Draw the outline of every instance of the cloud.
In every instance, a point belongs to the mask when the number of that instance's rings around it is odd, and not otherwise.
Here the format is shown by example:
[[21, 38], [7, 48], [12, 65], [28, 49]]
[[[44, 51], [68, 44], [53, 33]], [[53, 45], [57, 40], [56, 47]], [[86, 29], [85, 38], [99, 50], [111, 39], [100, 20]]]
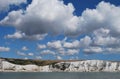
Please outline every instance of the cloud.
[[102, 48], [104, 47], [98, 47], [100, 46], [96, 47], [98, 46], [94, 47], [90, 47], [83, 49], [83, 52], [87, 54], [102, 53], [115, 53], [113, 54], [118, 53], [120, 52], [120, 47], [114, 47], [116, 48], [112, 47], [106, 47]]
[[18, 39], [23, 38], [23, 35], [19, 32], [15, 32], [15, 33], [11, 35], [9, 33], [6, 37], [5, 35], [5, 38], [9, 38]]
[[28, 53], [28, 56], [34, 56], [34, 53]]
[[[62, 40], [57, 40], [50, 42], [50, 41], [43, 45], [40, 45], [40, 48], [44, 47], [45, 45], [47, 50], [48, 48], [49, 50], [48, 49], [46, 53], [46, 50], [44, 50], [44, 54], [45, 53], [51, 54], [49, 53], [53, 54], [50, 52], [57, 52], [57, 54], [65, 56], [74, 55], [80, 53], [80, 50], [81, 48], [87, 50], [86, 48], [91, 47], [92, 43], [93, 45], [93, 40], [90, 38], [92, 37], [86, 36], [84, 37], [79, 40], [66, 41], [68, 40], [65, 38]], [[53, 51], [50, 51], [51, 50]]]
[[64, 42], [63, 46], [66, 48], [79, 48], [80, 46], [79, 42], [80, 41], [76, 40], [72, 42]]
[[43, 57], [39, 56], [34, 57], [37, 59], [43, 59], [41, 58]]
[[37, 49], [45, 49], [46, 47], [46, 45], [37, 44]]
[[9, 47], [5, 47], [1, 46], [0, 48], [0, 52], [9, 52], [10, 50], [10, 48]]
[[26, 56], [26, 54], [22, 52], [18, 51], [17, 50], [17, 54], [21, 56]]
[[54, 52], [50, 50], [43, 50], [43, 52], [42, 50], [40, 54], [43, 55], [55, 55], [55, 52]]
[[102, 29], [99, 29], [95, 30], [93, 34], [94, 34], [93, 41], [94, 39], [94, 43], [95, 45], [108, 46], [106, 47], [112, 46], [113, 47], [120, 46], [120, 38], [118, 37], [116, 37], [110, 36], [110, 30], [101, 28]]
[[50, 42], [47, 43], [48, 48], [54, 49], [58, 50], [58, 49], [62, 48], [62, 44], [60, 40], [56, 41]]
[[5, 38], [10, 39], [21, 39], [34, 40], [42, 40], [48, 35], [46, 34], [41, 34], [31, 35], [27, 35], [23, 33], [19, 32], [15, 32], [14, 34], [9, 34], [5, 36]]
[[[49, 49], [56, 49], [52, 51], [54, 51], [58, 53], [60, 55], [68, 56], [70, 55], [74, 55], [80, 53], [80, 49], [82, 51], [81, 49], [83, 49], [83, 52], [87, 54], [100, 53], [118, 53], [119, 49], [120, 45], [119, 47], [120, 44], [119, 41], [120, 43], [119, 39], [117, 39], [114, 37], [109, 36], [109, 30], [105, 29], [101, 28], [103, 29], [98, 29], [94, 31], [93, 36], [89, 37], [91, 36], [83, 36], [85, 37], [78, 39], [80, 40], [76, 40], [68, 41], [63, 39], [63, 40], [58, 40], [50, 42], [47, 43], [46, 48]], [[100, 38], [101, 36], [101, 40]], [[62, 41], [64, 40], [64, 42]], [[98, 38], [100, 39], [97, 39]], [[115, 46], [116, 45], [118, 46]]]
[[[99, 3], [96, 7], [96, 9], [87, 9], [83, 11], [81, 16], [77, 16], [73, 15], [75, 9], [71, 3], [70, 3], [67, 5], [64, 4], [63, 1], [56, 0], [52, 0], [48, 2], [47, 0], [33, 0], [31, 4], [27, 7], [27, 9], [24, 14], [22, 10], [17, 11], [13, 11], [8, 14], [9, 15], [0, 22], [3, 25], [11, 25], [15, 27], [18, 30], [27, 35], [31, 35], [48, 33], [53, 34], [62, 34], [60, 33], [67, 35], [77, 35], [84, 34], [93, 33], [94, 30], [101, 28], [105, 28], [109, 30], [110, 30], [110, 34], [113, 36], [116, 36], [120, 34], [120, 31], [117, 29], [120, 29], [119, 24], [120, 26], [120, 17], [119, 19], [120, 13], [120, 7], [103, 1]], [[50, 5], [52, 9], [48, 9]], [[54, 7], [55, 6], [57, 7]], [[103, 8], [104, 7], [106, 8]]]
[[120, 11], [120, 7], [118, 6], [112, 5], [114, 4], [107, 3], [103, 1], [99, 3], [96, 7], [96, 9], [86, 9], [82, 14], [80, 17], [80, 23], [82, 24], [80, 24], [82, 31], [82, 33], [90, 33], [97, 29], [104, 28], [110, 30], [110, 34], [113, 36], [115, 36], [119, 34], [120, 34], [120, 30], [117, 29], [120, 29], [119, 25], [120, 23], [120, 17], [119, 19], [120, 15], [119, 13]]
[[0, 11], [4, 11], [9, 10], [10, 5], [14, 5], [18, 6], [22, 3], [27, 3], [27, 0], [1, 0], [0, 3]]
[[62, 57], [59, 56], [55, 57], [59, 60], [62, 60]]
[[84, 37], [79, 40], [75, 40], [71, 42], [64, 42], [63, 46], [66, 48], [68, 48], [71, 49], [69, 48], [73, 49], [77, 49], [83, 47], [83, 48], [89, 46], [92, 42], [92, 41], [91, 37], [87, 36]]
[[[67, 5], [65, 5], [63, 1], [57, 0], [53, 0], [49, 1], [45, 0], [33, 0], [31, 4], [29, 5], [24, 13], [24, 15], [22, 10], [17, 11], [13, 11], [9, 13], [7, 17], [2, 20], [1, 23], [3, 25], [11, 25], [15, 27], [16, 29], [21, 31], [21, 32], [26, 34], [27, 35], [41, 34], [45, 33], [58, 34], [65, 33], [63, 34], [68, 34], [72, 33], [71, 34], [74, 32], [75, 34], [76, 32], [77, 27], [76, 27], [78, 20], [77, 16], [74, 16], [73, 13], [75, 9], [74, 8], [72, 4], [70, 3]], [[50, 5], [52, 9], [48, 9], [50, 8]], [[54, 7], [55, 6], [57, 7]]]
[[64, 55], [68, 56], [66, 55], [72, 55], [80, 53], [79, 52], [80, 47], [79, 44], [80, 46], [80, 41], [76, 40], [75, 40], [72, 42], [68, 42], [64, 39], [62, 40], [58, 40], [50, 42], [47, 43], [47, 48], [56, 52], [57, 52], [57, 54]]
[[90, 48], [85, 48], [83, 51], [86, 53], [102, 53], [103, 51], [104, 50], [100, 47], [88, 47]]
[[91, 46], [89, 45], [93, 42], [92, 41], [91, 37], [87, 36], [86, 36], [81, 39], [80, 40], [80, 47], [84, 47], [82, 48], [86, 47]]
[[118, 48], [107, 48], [106, 47], [105, 52], [115, 53], [119, 53], [120, 51], [120, 47], [116, 47]]
[[26, 60], [28, 60], [28, 57], [23, 58]]
[[80, 53], [79, 52], [79, 50], [77, 49], [68, 49], [66, 52], [67, 55], [72, 55]]
[[29, 49], [25, 46], [23, 46], [22, 49], [23, 51], [27, 51]]
[[24, 34], [23, 39], [32, 40], [42, 40], [48, 35], [46, 34], [37, 34], [35, 35], [29, 35], [31, 36], [27, 35], [25, 35]]
[[[11, 35], [10, 34], [5, 37], [8, 38], [13, 38], [22, 39], [20, 38], [29, 39], [42, 39], [46, 36], [43, 34], [50, 34], [57, 35], [61, 34], [66, 35], [66, 38], [64, 40], [60, 41], [60, 40], [49, 42], [46, 44], [46, 48], [47, 46], [49, 50], [45, 51], [46, 52], [51, 52], [50, 49], [54, 49], [58, 51], [59, 53], [64, 54], [67, 50], [73, 53], [76, 52], [74, 51], [83, 48], [84, 52], [92, 52], [96, 53], [100, 52], [107, 51], [107, 48], [111, 48], [112, 50], [120, 48], [120, 17], [120, 7], [103, 1], [98, 4], [95, 9], [90, 9], [88, 8], [82, 12], [81, 16], [77, 16], [73, 14], [75, 10], [74, 6], [70, 3], [67, 5], [66, 6], [62, 0], [49, 0], [51, 1], [45, 0], [33, 0], [31, 4], [30, 3], [26, 10], [24, 12], [21, 10], [9, 12], [8, 16], [7, 16], [2, 20], [0, 21], [0, 25], [4, 25], [2, 26], [9, 25], [14, 26], [16, 29], [16, 33], [15, 33]], [[67, 36], [78, 36], [77, 35], [82, 36], [80, 35], [85, 35], [85, 37], [84, 37], [79, 40], [75, 40], [71, 42], [72, 41], [67, 41]], [[103, 46], [104, 48], [104, 49], [102, 48]], [[116, 52], [115, 50], [113, 51], [115, 52]]]

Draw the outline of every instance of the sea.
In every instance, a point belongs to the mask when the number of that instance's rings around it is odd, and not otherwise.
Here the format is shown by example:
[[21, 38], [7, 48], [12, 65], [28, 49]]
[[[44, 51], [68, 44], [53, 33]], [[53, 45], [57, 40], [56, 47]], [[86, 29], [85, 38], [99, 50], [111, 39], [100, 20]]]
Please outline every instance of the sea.
[[0, 72], [0, 79], [120, 79], [120, 72]]

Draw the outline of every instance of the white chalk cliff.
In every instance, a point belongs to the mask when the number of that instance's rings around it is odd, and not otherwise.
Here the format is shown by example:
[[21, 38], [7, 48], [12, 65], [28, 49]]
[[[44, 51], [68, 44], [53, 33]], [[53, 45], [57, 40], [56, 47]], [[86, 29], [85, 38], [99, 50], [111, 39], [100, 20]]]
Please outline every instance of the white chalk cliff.
[[55, 64], [43, 66], [38, 66], [33, 64], [27, 65], [19, 65], [13, 64], [7, 61], [0, 59], [0, 71], [1, 71], [5, 72], [4, 71], [8, 72], [6, 71], [25, 72], [64, 72], [62, 71], [67, 72], [119, 72], [120, 70], [120, 62], [102, 61], [103, 60], [85, 60], [81, 61], [67, 62], [60, 62]]

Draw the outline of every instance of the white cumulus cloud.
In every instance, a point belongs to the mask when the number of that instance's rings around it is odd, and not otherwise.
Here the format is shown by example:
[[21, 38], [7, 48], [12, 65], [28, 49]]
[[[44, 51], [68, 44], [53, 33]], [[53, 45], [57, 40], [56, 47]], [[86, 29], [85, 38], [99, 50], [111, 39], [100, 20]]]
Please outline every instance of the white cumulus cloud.
[[22, 49], [23, 51], [27, 51], [29, 49], [25, 46], [23, 46]]
[[28, 53], [28, 56], [34, 56], [34, 53]]
[[27, 55], [23, 52], [17, 51], [17, 55], [24, 56], [25, 56]]
[[37, 44], [37, 49], [45, 49], [46, 47], [46, 45], [42, 44]]
[[[15, 27], [18, 30], [27, 35], [44, 34], [44, 33], [57, 34], [75, 35], [86, 34], [93, 33], [94, 30], [101, 28], [105, 28], [109, 30], [110, 30], [110, 34], [113, 36], [118, 36], [120, 33], [120, 26], [119, 28], [120, 22], [120, 7], [103, 1], [98, 4], [95, 9], [87, 9], [83, 11], [81, 16], [75, 16], [73, 13], [75, 9], [73, 5], [70, 3], [67, 5], [64, 4], [62, 0], [49, 0], [51, 1], [43, 0], [33, 0], [31, 4], [27, 7], [27, 9], [24, 14], [23, 14], [22, 10], [17, 11], [13, 11], [8, 14], [0, 23], [0, 24], [5, 25], [11, 25]], [[51, 8], [53, 9], [48, 9]], [[54, 7], [55, 6], [57, 7]]]
[[[27, 11], [26, 9], [24, 16], [22, 13], [23, 13], [21, 10], [17, 11], [13, 11], [8, 14], [8, 16], [1, 21], [1, 24], [6, 25], [6, 24], [8, 25], [12, 25], [14, 26], [19, 30], [24, 33], [28, 35], [40, 34], [47, 33], [56, 34], [65, 33], [67, 34], [75, 32], [77, 28], [76, 27], [78, 19], [77, 17], [73, 15], [74, 9], [73, 5], [70, 3], [67, 5], [64, 4], [63, 1], [55, 0], [49, 0], [51, 1], [45, 0], [33, 0], [31, 4], [27, 7]], [[49, 9], [50, 8], [52, 9]]]
[[55, 57], [59, 60], [62, 60], [62, 57], [60, 56]]
[[18, 6], [22, 3], [27, 3], [27, 0], [0, 0], [0, 11], [4, 11], [9, 10], [9, 6], [11, 5], [15, 5]]
[[7, 52], [11, 50], [9, 49], [11, 48], [7, 47], [0, 46], [0, 52]]
[[100, 47], [88, 47], [90, 48], [85, 48], [84, 51], [86, 53], [102, 53], [103, 51], [104, 50]]
[[30, 35], [26, 35], [25, 33], [17, 32], [13, 33], [15, 34], [9, 34], [5, 36], [5, 38], [10, 39], [20, 39], [33, 40], [42, 40], [48, 35], [46, 34], [42, 34]]
[[62, 48], [62, 44], [60, 40], [57, 41], [49, 42], [47, 44], [48, 47], [54, 49], [58, 49]]
[[42, 55], [55, 55], [55, 52], [50, 50], [44, 50], [39, 53]]
[[[5, 37], [8, 38], [15, 38], [20, 39], [20, 38], [39, 39], [44, 39], [42, 38], [46, 36], [43, 34], [51, 34], [55, 35], [62, 34], [66, 35], [66, 37], [63, 41], [59, 41], [61, 40], [49, 42], [45, 45], [49, 48], [56, 49], [61, 53], [67, 52], [65, 51], [68, 49], [74, 49], [83, 48], [85, 52], [94, 52], [98, 53], [99, 52], [103, 52], [103, 49], [100, 47], [105, 47], [104, 50], [104, 51], [108, 48], [112, 48], [111, 51], [116, 48], [120, 48], [120, 6], [115, 6], [115, 5], [108, 2], [105, 2], [103, 1], [98, 4], [95, 9], [90, 9], [88, 8], [83, 11], [80, 17], [73, 14], [75, 10], [74, 5], [73, 7], [72, 3], [68, 3], [66, 6], [62, 0], [49, 0], [51, 1], [45, 0], [32, 0], [32, 3], [30, 4], [29, 5], [24, 13], [24, 15], [22, 10], [15, 11], [9, 12], [8, 16], [7, 16], [2, 20], [0, 21], [0, 25], [10, 25], [15, 27], [17, 31], [18, 32], [11, 35], [10, 34]], [[67, 39], [67, 35], [73, 36], [82, 35], [84, 34], [86, 36], [84, 37], [79, 40], [71, 41], [73, 42], [66, 41]], [[72, 51], [73, 53], [78, 51], [69, 50], [70, 52]], [[49, 51], [47, 50], [47, 52], [51, 52]], [[42, 33], [42, 37], [41, 35]]]

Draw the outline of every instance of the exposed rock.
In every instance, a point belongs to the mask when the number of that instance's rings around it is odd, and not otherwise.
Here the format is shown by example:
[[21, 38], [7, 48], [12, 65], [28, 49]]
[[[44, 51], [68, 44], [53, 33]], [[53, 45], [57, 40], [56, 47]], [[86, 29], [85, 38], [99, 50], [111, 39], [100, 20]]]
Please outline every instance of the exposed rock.
[[15, 70], [15, 71], [19, 72], [20, 71], [25, 71], [25, 70], [22, 65], [16, 65]]
[[53, 71], [66, 71], [66, 69], [68, 69], [70, 65], [70, 63], [64, 62], [60, 62], [62, 63], [53, 64], [49, 66], [50, 70]]
[[39, 69], [40, 72], [51, 72], [51, 69], [50, 71], [49, 65], [45, 66], [40, 66]]
[[26, 65], [22, 66], [18, 65], [20, 66], [16, 66], [16, 70], [19, 71], [19, 70], [26, 71], [38, 71], [39, 69], [39, 67], [35, 65]]
[[5, 70], [11, 70], [15, 71], [15, 64], [10, 63], [6, 61], [2, 61], [2, 69]]
[[61, 62], [54, 64], [43, 66], [38, 66], [33, 64], [27, 65], [19, 65], [13, 64], [7, 61], [0, 59], [0, 71], [8, 71], [23, 72], [62, 72], [60, 71], [65, 72], [119, 72], [120, 70], [120, 63], [118, 62], [105, 61], [99, 60], [86, 60], [82, 61], [66, 62]]

